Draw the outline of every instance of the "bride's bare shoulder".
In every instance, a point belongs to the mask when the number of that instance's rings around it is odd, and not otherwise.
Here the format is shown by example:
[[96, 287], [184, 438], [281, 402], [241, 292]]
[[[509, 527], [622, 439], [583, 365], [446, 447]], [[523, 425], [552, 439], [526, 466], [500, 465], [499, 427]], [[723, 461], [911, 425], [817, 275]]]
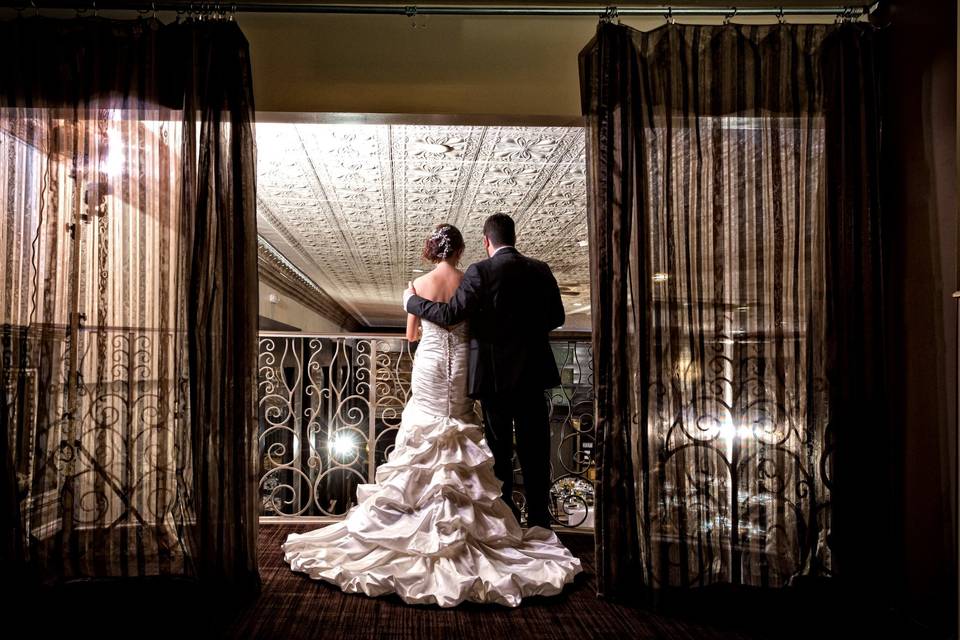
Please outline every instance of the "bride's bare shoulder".
[[429, 282], [430, 277], [432, 274], [432, 272], [428, 272], [430, 273], [423, 274], [413, 279], [413, 283], [415, 288], [424, 285]]
[[431, 271], [416, 278], [413, 282], [414, 288], [420, 296], [429, 300], [436, 300], [438, 286], [437, 275], [436, 271]]

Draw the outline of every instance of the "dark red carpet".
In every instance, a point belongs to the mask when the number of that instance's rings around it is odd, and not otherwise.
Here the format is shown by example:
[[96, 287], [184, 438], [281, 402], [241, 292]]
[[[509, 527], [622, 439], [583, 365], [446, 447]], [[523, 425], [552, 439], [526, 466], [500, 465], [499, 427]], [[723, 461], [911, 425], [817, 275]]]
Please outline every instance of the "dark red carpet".
[[737, 633], [720, 631], [686, 621], [659, 616], [640, 609], [610, 603], [596, 598], [592, 536], [574, 534], [563, 535], [564, 542], [583, 562], [584, 572], [560, 597], [527, 599], [516, 610], [494, 605], [467, 604], [452, 609], [407, 605], [395, 596], [376, 598], [344, 594], [332, 585], [311, 580], [303, 575], [291, 572], [283, 560], [280, 545], [289, 532], [310, 530], [318, 525], [262, 525], [260, 533], [260, 563], [263, 586], [261, 595], [228, 629], [228, 636], [240, 638], [389, 638], [400, 639], [445, 638], [494, 640], [531, 638], [558, 639], [581, 639], [587, 638], [730, 639], [748, 637]]

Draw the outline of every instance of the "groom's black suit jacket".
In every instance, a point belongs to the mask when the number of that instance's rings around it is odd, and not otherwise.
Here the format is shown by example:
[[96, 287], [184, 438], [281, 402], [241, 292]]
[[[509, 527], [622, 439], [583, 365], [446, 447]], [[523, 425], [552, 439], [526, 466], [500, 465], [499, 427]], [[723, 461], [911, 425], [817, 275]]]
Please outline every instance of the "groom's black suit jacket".
[[469, 319], [471, 334], [468, 394], [474, 398], [507, 391], [551, 388], [559, 385], [560, 378], [548, 339], [549, 332], [564, 323], [565, 315], [557, 282], [546, 263], [521, 255], [514, 247], [503, 247], [493, 257], [470, 265], [452, 299], [447, 303], [429, 301], [414, 294], [406, 304], [407, 311], [440, 325], [451, 326], [465, 319]]

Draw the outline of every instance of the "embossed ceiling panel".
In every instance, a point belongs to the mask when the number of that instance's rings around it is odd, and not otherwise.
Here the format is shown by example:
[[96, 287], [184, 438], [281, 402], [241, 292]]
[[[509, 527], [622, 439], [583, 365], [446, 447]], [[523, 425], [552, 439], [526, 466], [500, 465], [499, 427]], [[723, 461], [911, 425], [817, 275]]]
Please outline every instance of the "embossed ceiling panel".
[[584, 132], [577, 127], [526, 127], [306, 124], [258, 123], [258, 232], [362, 323], [369, 326], [401, 326], [405, 319], [399, 301], [406, 282], [428, 267], [420, 258], [424, 240], [438, 222], [449, 222], [461, 228], [467, 243], [463, 266], [485, 257], [480, 241], [483, 219], [495, 212], [509, 213], [517, 222], [519, 250], [550, 263], [560, 283], [569, 317], [565, 329], [588, 328], [589, 287], [584, 164]]

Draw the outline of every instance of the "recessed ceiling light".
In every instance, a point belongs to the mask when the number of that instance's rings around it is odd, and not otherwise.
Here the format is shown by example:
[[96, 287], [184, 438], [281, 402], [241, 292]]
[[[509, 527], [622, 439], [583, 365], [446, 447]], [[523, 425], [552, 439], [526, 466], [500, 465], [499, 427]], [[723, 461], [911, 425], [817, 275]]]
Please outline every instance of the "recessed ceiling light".
[[417, 147], [421, 152], [435, 154], [444, 154], [453, 151], [453, 147], [448, 145], [436, 143], [430, 143], [422, 142], [417, 145]]

